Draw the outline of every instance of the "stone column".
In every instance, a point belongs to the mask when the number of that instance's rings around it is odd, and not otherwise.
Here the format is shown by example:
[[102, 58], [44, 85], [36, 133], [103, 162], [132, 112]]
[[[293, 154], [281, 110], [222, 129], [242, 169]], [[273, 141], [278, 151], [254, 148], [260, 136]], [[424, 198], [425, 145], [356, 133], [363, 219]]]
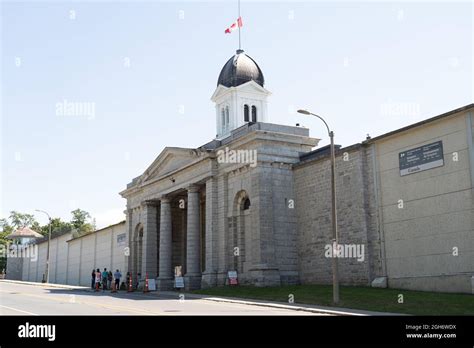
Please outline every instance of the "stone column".
[[199, 187], [196, 185], [191, 185], [188, 189], [187, 225], [187, 255], [186, 264], [185, 287], [186, 290], [190, 290], [199, 289], [201, 286], [201, 276], [200, 253], [200, 202]]
[[252, 232], [252, 249], [253, 247], [251, 268], [249, 272], [251, 283], [257, 286], [281, 286], [281, 278], [278, 263], [278, 259], [284, 257], [276, 251], [275, 229], [273, 224], [275, 217], [279, 217], [281, 214], [274, 210], [274, 194], [273, 179], [275, 172], [271, 164], [266, 165], [260, 165], [252, 170], [256, 175], [252, 178], [252, 186], [255, 193], [251, 198], [252, 210], [251, 219], [251, 223], [254, 228]]
[[143, 233], [142, 256], [142, 261], [141, 278], [144, 279], [147, 273], [149, 278], [157, 278], [157, 254], [158, 232], [157, 207], [157, 201], [145, 201], [143, 204], [144, 209], [143, 210], [144, 214], [143, 219]]
[[227, 279], [227, 272], [231, 267], [228, 256], [229, 252], [233, 247], [229, 239], [229, 230], [228, 215], [229, 205], [229, 188], [228, 174], [225, 174], [217, 177], [217, 230], [218, 231], [217, 236], [217, 286], [225, 286]]
[[206, 181], [206, 207], [205, 211], [206, 215], [205, 258], [206, 256], [205, 267], [205, 271], [203, 272], [201, 286], [203, 288], [215, 287], [217, 284], [217, 233], [218, 231], [217, 226], [218, 220], [217, 222], [218, 196], [217, 179], [213, 177]]
[[[133, 262], [132, 264], [133, 259], [131, 255], [133, 247], [132, 243], [133, 243], [133, 209], [128, 209], [124, 212], [126, 213], [127, 229], [127, 244], [124, 250], [124, 254], [126, 263], [126, 270], [123, 270], [123, 274], [126, 274], [126, 272], [133, 272]], [[95, 253], [96, 243], [96, 238], [94, 241], [94, 268], [96, 268], [96, 257]], [[95, 232], [95, 238], [97, 234]]]
[[172, 220], [170, 198], [163, 196], [161, 199], [160, 231], [159, 261], [158, 290], [164, 291], [173, 289], [172, 251]]

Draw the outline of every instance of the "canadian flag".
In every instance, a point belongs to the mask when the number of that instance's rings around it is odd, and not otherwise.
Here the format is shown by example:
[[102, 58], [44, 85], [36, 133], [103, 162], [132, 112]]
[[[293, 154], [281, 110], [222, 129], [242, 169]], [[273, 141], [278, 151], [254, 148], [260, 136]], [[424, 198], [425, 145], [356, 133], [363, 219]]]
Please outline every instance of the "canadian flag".
[[228, 34], [232, 33], [234, 30], [243, 26], [241, 17], [239, 17], [236, 22], [233, 23], [230, 27], [225, 30], [225, 33]]

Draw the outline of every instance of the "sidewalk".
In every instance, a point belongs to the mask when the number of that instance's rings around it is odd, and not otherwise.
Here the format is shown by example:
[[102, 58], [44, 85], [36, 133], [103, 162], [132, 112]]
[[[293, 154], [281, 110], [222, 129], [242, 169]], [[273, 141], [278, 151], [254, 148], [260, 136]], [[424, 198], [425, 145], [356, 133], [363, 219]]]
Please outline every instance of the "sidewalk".
[[7, 283], [15, 283], [25, 285], [40, 286], [44, 287], [59, 288], [74, 290], [85, 290], [83, 291], [91, 290], [90, 287], [76, 286], [61, 284], [51, 283], [45, 284], [47, 283], [35, 282], [31, 282], [15, 280], [4, 279], [0, 279], [0, 285], [2, 282]]
[[[152, 291], [145, 294], [139, 290], [131, 293], [121, 290], [119, 294], [128, 294], [131, 296], [150, 296], [174, 298], [178, 299], [180, 294], [184, 294], [185, 298], [194, 299], [198, 299], [207, 301], [231, 303], [259, 306], [286, 309], [331, 315], [354, 316], [397, 316], [406, 315], [400, 313], [378, 312], [354, 309], [322, 306], [306, 304], [290, 304], [282, 302], [259, 300], [246, 299], [229, 297], [213, 297], [206, 295], [202, 295], [176, 291]], [[2, 282], [15, 283], [26, 285], [39, 286], [51, 288], [61, 288], [71, 290], [79, 290], [83, 291], [94, 292], [90, 287], [66, 285], [60, 284], [30, 282], [13, 280], [0, 279], [0, 285]], [[108, 290], [107, 292], [114, 296]]]

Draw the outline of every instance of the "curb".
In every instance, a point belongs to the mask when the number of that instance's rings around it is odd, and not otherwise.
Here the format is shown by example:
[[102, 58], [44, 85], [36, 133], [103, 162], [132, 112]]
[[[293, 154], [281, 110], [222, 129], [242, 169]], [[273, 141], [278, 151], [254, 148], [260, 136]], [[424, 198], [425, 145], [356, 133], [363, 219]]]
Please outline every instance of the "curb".
[[[299, 311], [303, 311], [313, 313], [319, 313], [331, 315], [348, 316], [405, 316], [406, 314], [399, 313], [381, 312], [369, 311], [354, 309], [319, 306], [306, 304], [296, 305], [291, 305], [281, 302], [266, 301], [262, 302], [258, 300], [246, 299], [227, 297], [205, 297], [207, 295], [193, 294], [182, 292], [186, 297], [216, 302], [221, 302], [234, 303], [248, 305], [268, 307]], [[170, 296], [176, 296], [176, 292], [160, 292], [159, 293]]]
[[42, 287], [53, 288], [60, 288], [72, 290], [79, 290], [86, 291], [91, 290], [90, 288], [81, 286], [64, 285], [64, 284], [49, 283], [29, 282], [23, 281], [4, 279], [0, 279], [0, 285], [2, 282], [6, 283], [10, 283], [26, 285], [38, 286]]
[[276, 302], [271, 303], [265, 302], [259, 302], [229, 299], [223, 298], [206, 298], [203, 300], [207, 300], [219, 302], [226, 302], [237, 303], [260, 306], [294, 310], [299, 311], [303, 311], [315, 313], [319, 313], [331, 315], [346, 316], [395, 316], [404, 315], [404, 314], [384, 312], [378, 312], [361, 310], [345, 308], [338, 308], [338, 309], [331, 307], [319, 307], [314, 306], [310, 307], [304, 306], [292, 305], [280, 304]]

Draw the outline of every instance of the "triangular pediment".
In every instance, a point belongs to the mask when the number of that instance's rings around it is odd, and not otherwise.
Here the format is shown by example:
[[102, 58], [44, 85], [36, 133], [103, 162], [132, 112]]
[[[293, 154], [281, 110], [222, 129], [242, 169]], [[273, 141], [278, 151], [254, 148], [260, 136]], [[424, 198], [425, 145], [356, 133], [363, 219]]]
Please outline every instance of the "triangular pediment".
[[226, 87], [222, 85], [218, 85], [216, 89], [211, 97], [211, 101], [216, 102], [217, 99], [228, 92], [230, 88]]
[[222, 85], [218, 85], [216, 89], [211, 97], [211, 101], [215, 102], [223, 96], [233, 91], [237, 91], [245, 93], [260, 94], [269, 96], [271, 93], [263, 87], [254, 81], [249, 81], [245, 83], [236, 87], [226, 87]]
[[236, 87], [235, 88], [241, 92], [260, 93], [260, 94], [269, 95], [272, 93], [254, 81], [253, 80], [245, 83]]
[[196, 149], [186, 148], [166, 147], [159, 155], [155, 160], [145, 171], [141, 177], [139, 182], [140, 184], [164, 176], [188, 165], [197, 160]]

